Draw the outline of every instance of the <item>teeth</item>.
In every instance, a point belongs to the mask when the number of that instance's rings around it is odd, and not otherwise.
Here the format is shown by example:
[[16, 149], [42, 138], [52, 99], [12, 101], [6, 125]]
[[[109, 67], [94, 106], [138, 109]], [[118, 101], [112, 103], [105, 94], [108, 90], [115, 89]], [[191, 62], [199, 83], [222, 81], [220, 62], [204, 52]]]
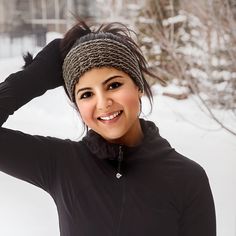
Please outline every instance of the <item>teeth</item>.
[[100, 117], [100, 119], [108, 121], [109, 120], [111, 120], [118, 116], [121, 112], [119, 111], [109, 116]]

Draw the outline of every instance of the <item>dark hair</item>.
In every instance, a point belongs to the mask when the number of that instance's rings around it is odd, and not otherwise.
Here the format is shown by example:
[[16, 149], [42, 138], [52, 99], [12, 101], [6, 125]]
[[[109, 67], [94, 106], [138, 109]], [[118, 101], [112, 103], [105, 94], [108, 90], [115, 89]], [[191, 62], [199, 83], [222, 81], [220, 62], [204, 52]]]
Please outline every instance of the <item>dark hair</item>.
[[[100, 37], [102, 32], [111, 34], [119, 38], [119, 41], [129, 48], [138, 60], [138, 62], [144, 84], [144, 92], [150, 102], [151, 112], [152, 110], [153, 95], [150, 87], [143, 74], [145, 74], [154, 78], [158, 80], [162, 83], [164, 82], [163, 80], [149, 70], [147, 62], [142, 53], [139, 47], [131, 37], [132, 34], [136, 36], [136, 33], [123, 24], [116, 22], [105, 24], [100, 25], [97, 29], [93, 26], [89, 26], [82, 20], [78, 19], [76, 24], [68, 31], [66, 33], [64, 37], [61, 41], [61, 51], [62, 59], [64, 59], [74, 45], [76, 41], [86, 42], [86, 41], [94, 39], [99, 33]], [[67, 90], [64, 84], [64, 88], [68, 97], [69, 97]], [[105, 38], [105, 33], [104, 36]]]

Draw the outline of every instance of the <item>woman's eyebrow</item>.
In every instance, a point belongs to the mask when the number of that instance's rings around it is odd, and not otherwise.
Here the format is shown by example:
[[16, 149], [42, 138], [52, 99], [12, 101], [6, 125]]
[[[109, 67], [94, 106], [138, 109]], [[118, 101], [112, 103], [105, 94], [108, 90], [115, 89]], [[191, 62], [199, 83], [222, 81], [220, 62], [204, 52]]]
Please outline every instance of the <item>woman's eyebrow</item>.
[[123, 76], [119, 75], [115, 75], [113, 76], [112, 76], [105, 80], [102, 84], [105, 85], [106, 84], [113, 79], [117, 78], [121, 78]]
[[75, 93], [77, 94], [85, 90], [91, 90], [93, 88], [89, 87], [85, 87], [80, 89]]
[[[123, 76], [119, 75], [115, 75], [110, 77], [101, 83], [104, 85], [105, 85], [110, 81], [116, 78], [120, 78]], [[86, 90], [92, 90], [92, 88], [90, 87], [86, 87], [78, 89], [77, 93], [75, 94], [79, 94], [78, 93], [83, 91]]]

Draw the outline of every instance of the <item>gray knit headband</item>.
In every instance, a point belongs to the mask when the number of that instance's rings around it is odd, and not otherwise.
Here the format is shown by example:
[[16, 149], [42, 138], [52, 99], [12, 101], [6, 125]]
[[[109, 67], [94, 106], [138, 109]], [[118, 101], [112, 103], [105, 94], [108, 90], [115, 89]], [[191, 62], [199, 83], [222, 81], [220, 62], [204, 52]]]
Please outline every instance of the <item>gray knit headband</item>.
[[74, 101], [74, 88], [80, 77], [87, 71], [95, 67], [99, 68], [104, 67], [113, 67], [117, 69], [121, 70], [128, 74], [143, 92], [144, 84], [137, 58], [127, 46], [113, 39], [105, 38], [100, 39], [95, 39], [74, 45], [67, 55], [64, 60], [63, 67], [63, 75], [67, 91], [69, 95], [71, 100]]

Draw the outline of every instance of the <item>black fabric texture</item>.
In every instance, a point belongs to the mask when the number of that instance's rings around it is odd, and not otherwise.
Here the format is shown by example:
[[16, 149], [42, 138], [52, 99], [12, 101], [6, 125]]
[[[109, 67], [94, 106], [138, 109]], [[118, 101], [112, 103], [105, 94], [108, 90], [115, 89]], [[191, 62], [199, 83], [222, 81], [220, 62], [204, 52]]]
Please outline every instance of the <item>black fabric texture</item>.
[[62, 62], [60, 54], [60, 39], [55, 39], [46, 46], [43, 50], [39, 52], [33, 60], [25, 68], [25, 69], [12, 74], [6, 79], [4, 83], [0, 83], [0, 89], [1, 93], [0, 100], [0, 110], [2, 114], [5, 113], [5, 117], [3, 114], [0, 119], [2, 125], [6, 120], [8, 115], [12, 115], [15, 111], [34, 98], [44, 94], [47, 90], [56, 88], [57, 87], [63, 85], [62, 68]]
[[[88, 135], [81, 141], [62, 140], [57, 138], [26, 134], [22, 132], [0, 127], [0, 171], [33, 184], [47, 191], [54, 200], [58, 211], [60, 231], [60, 236], [147, 236], [216, 236], [216, 231], [214, 202], [206, 173], [200, 165], [176, 152], [166, 140], [160, 136], [158, 128], [152, 121], [140, 120], [144, 134], [144, 138], [141, 144], [135, 147], [128, 147], [121, 145], [110, 144], [93, 131], [89, 131]], [[47, 89], [56, 87], [60, 85], [59, 75], [49, 82], [45, 77], [37, 83], [36, 89], [30, 92], [28, 86], [23, 86], [19, 81], [29, 81], [29, 76], [33, 80], [40, 74], [35, 68], [30, 71], [13, 74], [4, 82], [0, 86], [0, 121], [2, 125], [8, 116], [21, 106], [35, 97], [44, 93]], [[122, 177], [117, 179], [118, 158], [120, 149], [122, 153], [123, 159], [120, 166], [122, 173]], [[52, 77], [53, 71], [47, 75]], [[34, 89], [33, 83], [29, 82]]]

